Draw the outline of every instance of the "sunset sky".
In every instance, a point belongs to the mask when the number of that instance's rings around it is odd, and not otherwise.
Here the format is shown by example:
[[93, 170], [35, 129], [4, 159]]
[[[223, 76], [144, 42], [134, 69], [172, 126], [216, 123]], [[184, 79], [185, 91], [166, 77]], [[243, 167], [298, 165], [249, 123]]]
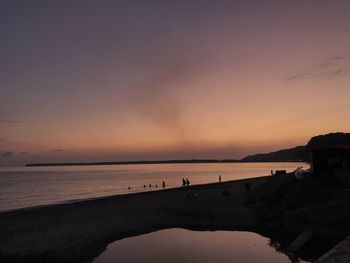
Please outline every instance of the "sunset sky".
[[65, 161], [99, 161], [155, 159], [220, 158], [240, 158], [247, 154], [269, 151], [305, 144], [311, 136], [336, 131], [350, 132], [350, 0], [311, 1], [247, 1], [190, 1], [142, 0], [108, 1], [24, 1], [9, 0], [0, 2], [0, 165], [24, 164], [28, 162]]

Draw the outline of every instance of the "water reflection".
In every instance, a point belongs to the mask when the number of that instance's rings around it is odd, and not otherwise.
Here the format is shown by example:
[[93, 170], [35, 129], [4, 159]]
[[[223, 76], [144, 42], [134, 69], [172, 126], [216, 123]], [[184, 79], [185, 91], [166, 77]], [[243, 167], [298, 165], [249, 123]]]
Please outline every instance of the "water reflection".
[[276, 263], [305, 262], [294, 258], [293, 261], [285, 254], [278, 252], [276, 243], [270, 243], [270, 239], [264, 237], [252, 232], [226, 231], [205, 232], [193, 231], [182, 229], [168, 229], [117, 241], [109, 245], [103, 253], [93, 261], [94, 263], [125, 262], [133, 263], [140, 262], [184, 262], [199, 263], [214, 262], [218, 263], [223, 262], [242, 262], [257, 263], [263, 262]]

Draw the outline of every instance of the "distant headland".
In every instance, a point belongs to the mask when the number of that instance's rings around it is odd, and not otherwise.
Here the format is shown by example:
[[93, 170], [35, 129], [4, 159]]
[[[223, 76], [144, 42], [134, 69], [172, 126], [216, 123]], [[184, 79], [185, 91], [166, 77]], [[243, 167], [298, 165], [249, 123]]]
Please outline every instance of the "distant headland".
[[280, 162], [293, 161], [310, 162], [310, 154], [312, 150], [324, 148], [328, 148], [340, 145], [350, 145], [350, 133], [337, 132], [335, 133], [327, 133], [329, 134], [315, 136], [310, 139], [306, 145], [302, 146], [298, 146], [291, 148], [267, 153], [251, 155], [244, 157], [239, 161], [246, 162]]
[[122, 165], [143, 164], [176, 164], [197, 163], [227, 163], [240, 162], [240, 160], [228, 159], [221, 160], [211, 159], [189, 159], [187, 160], [153, 160], [155, 161], [149, 160], [131, 161], [127, 161], [105, 162], [75, 162], [69, 163], [71, 162], [57, 163], [32, 163], [26, 165], [27, 167], [44, 166], [70, 166], [91, 165]]
[[127, 161], [97, 162], [64, 162], [54, 163], [56, 162], [48, 163], [32, 163], [26, 164], [26, 167], [51, 166], [74, 166], [97, 165], [124, 165], [147, 164], [176, 164], [199, 163], [228, 163], [251, 162], [310, 162], [310, 153], [313, 149], [324, 148], [340, 145], [350, 145], [350, 133], [336, 132], [312, 137], [306, 145], [293, 147], [294, 148], [284, 149], [268, 153], [262, 153], [253, 155], [249, 155], [241, 159], [197, 159], [175, 160], [149, 160]]

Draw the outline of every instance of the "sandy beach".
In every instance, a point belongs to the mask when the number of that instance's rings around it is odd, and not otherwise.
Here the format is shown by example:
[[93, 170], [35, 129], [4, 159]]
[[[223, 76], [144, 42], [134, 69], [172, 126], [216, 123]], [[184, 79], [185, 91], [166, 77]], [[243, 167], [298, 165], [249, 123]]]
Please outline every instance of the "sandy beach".
[[[296, 191], [300, 191], [300, 185], [290, 173], [283, 176], [268, 176], [217, 183], [198, 185], [146, 192], [112, 196], [69, 203], [23, 209], [0, 213], [0, 257], [2, 262], [90, 262], [104, 251], [110, 242], [163, 229], [176, 228], [204, 231], [224, 230], [251, 231], [270, 238], [272, 247], [292, 258], [300, 257], [312, 260], [321, 256], [350, 233], [347, 217], [350, 213], [344, 213], [348, 206], [343, 192], [340, 201], [324, 202], [325, 192], [319, 190], [317, 205], [301, 203], [301, 207], [289, 210], [287, 201], [294, 198]], [[304, 231], [313, 231], [312, 243], [310, 242], [296, 254], [291, 254], [285, 249]], [[283, 211], [274, 202], [281, 202], [287, 205]], [[326, 216], [330, 208], [333, 215], [340, 213], [345, 216]], [[304, 188], [304, 193], [315, 194], [308, 188]], [[251, 191], [245, 190], [248, 182], [251, 186]], [[294, 190], [286, 185], [296, 186]]]
[[73, 203], [19, 210], [0, 214], [0, 257], [2, 262], [89, 262], [103, 251], [109, 243], [116, 240], [157, 230], [176, 227], [181, 228], [215, 230], [221, 229], [234, 230], [251, 230], [257, 227], [258, 223], [253, 209], [246, 206], [242, 203], [248, 193], [245, 189], [245, 183], [250, 182], [253, 188], [266, 181], [268, 177], [255, 178], [219, 183], [193, 186], [182, 188], [161, 190], [152, 192], [122, 195], [83, 201]]
[[[174, 257], [158, 258], [159, 252], [140, 260], [153, 263], [196, 263], [259, 262], [282, 263], [277, 253], [283, 253], [284, 263], [314, 262], [337, 244], [350, 236], [350, 33], [350, 1], [193, 1], [39, 1], [6, 1], [1, 1], [0, 50], [0, 262], [92, 263], [104, 251], [108, 252], [113, 243], [130, 242], [158, 230], [186, 232], [190, 235], [206, 234], [187, 245], [179, 241], [186, 250], [175, 255], [191, 255], [197, 250], [200, 257], [186, 259]], [[139, 246], [150, 244], [158, 250], [163, 240], [174, 241], [174, 237], [166, 236], [157, 242], [137, 242], [138, 247], [121, 249], [127, 253], [122, 260], [118, 253], [109, 259], [131, 263], [129, 254], [141, 255]], [[219, 248], [209, 257], [202, 252], [215, 246], [208, 244], [198, 250], [190, 245], [212, 240], [219, 231], [228, 233], [232, 241], [212, 241]], [[256, 236], [265, 242], [261, 251], [268, 252], [268, 257], [263, 257], [253, 240], [243, 244], [234, 231]], [[350, 261], [350, 254], [344, 258], [342, 245], [334, 257]], [[257, 262], [244, 259], [257, 250]], [[343, 247], [350, 252], [350, 242]]]

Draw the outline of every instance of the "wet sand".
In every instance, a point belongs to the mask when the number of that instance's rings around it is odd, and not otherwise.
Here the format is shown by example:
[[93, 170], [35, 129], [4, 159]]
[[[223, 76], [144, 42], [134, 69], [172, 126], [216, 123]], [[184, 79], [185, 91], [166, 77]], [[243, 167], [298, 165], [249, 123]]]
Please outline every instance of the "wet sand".
[[250, 182], [254, 188], [266, 181], [268, 177], [261, 177], [220, 183], [192, 186], [184, 188], [168, 189], [149, 192], [115, 196], [66, 204], [54, 205], [29, 209], [24, 209], [0, 214], [0, 256], [1, 262], [90, 262], [103, 251], [110, 242], [131, 236], [168, 228], [183, 228], [203, 230], [248, 230], [252, 231], [257, 228], [259, 224], [254, 209], [244, 205], [244, 201], [249, 193], [245, 189], [245, 183]]

